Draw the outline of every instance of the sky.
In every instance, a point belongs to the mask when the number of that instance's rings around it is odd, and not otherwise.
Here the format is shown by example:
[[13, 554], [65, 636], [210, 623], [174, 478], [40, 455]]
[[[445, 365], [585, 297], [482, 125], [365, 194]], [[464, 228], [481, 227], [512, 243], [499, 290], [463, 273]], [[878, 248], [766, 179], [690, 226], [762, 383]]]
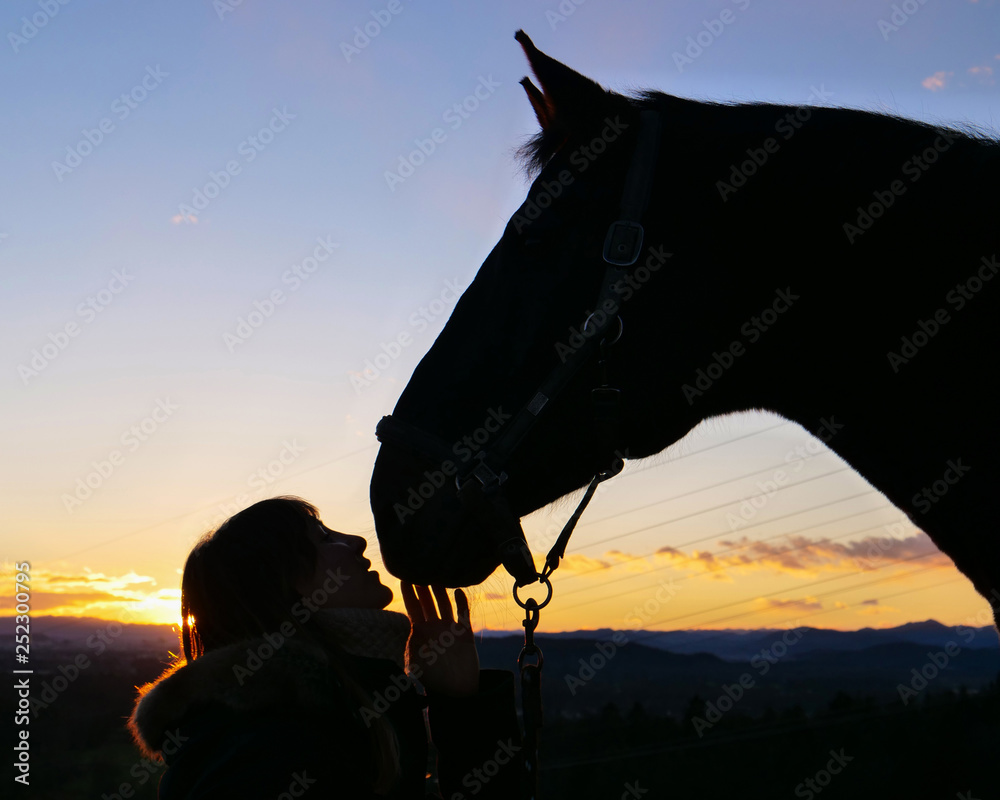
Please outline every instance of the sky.
[[[512, 33], [522, 27], [546, 53], [614, 90], [654, 88], [692, 99], [825, 104], [882, 111], [931, 122], [972, 124], [999, 135], [1000, 5], [996, 0], [877, 2], [535, 2], [455, 3], [202, 0], [170, 4], [10, 0], [0, 14], [0, 71], [7, 111], [0, 119], [0, 156], [6, 189], [0, 197], [0, 433], [2, 437], [0, 547], [7, 576], [20, 561], [31, 563], [33, 612], [169, 623], [178, 620], [180, 567], [195, 541], [227, 516], [264, 497], [294, 493], [317, 504], [328, 526], [369, 539], [368, 555], [380, 566], [368, 498], [377, 422], [396, 399], [527, 191], [512, 152], [538, 125], [517, 81], [529, 71]], [[744, 414], [709, 420], [660, 456], [631, 464], [595, 498], [554, 581], [555, 598], [542, 615], [541, 632], [597, 628], [882, 627], [935, 618], [947, 624], [988, 624], [987, 603], [913, 524], [811, 434], [778, 416]], [[508, 577], [500, 571], [471, 591], [477, 628], [519, 629]], [[523, 520], [538, 564], [572, 507], [566, 499]], [[12, 589], [4, 585], [0, 615], [13, 613]]]

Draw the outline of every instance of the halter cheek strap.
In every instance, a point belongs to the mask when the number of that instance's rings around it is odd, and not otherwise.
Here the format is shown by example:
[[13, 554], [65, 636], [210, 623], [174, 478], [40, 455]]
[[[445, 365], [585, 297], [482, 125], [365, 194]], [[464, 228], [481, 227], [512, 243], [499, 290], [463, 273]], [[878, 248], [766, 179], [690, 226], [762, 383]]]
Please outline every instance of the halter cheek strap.
[[[622, 335], [622, 323], [618, 314], [604, 313], [599, 320], [594, 313], [585, 321], [584, 330], [594, 329], [581, 346], [551, 371], [541, 386], [500, 433], [489, 450], [483, 450], [455, 476], [460, 498], [484, 523], [500, 559], [519, 587], [547, 578], [559, 564], [572, 531], [600, 483], [622, 470], [622, 454], [618, 451], [621, 391], [608, 385], [606, 369], [608, 350]], [[507, 478], [505, 468], [515, 451], [548, 406], [593, 355], [595, 350], [600, 350], [599, 364], [602, 372], [602, 385], [591, 392], [596, 436], [611, 462], [609, 468], [597, 474], [547, 557], [543, 574], [537, 572], [520, 523], [508, 506], [501, 489]], [[641, 222], [649, 203], [661, 135], [660, 113], [649, 110], [641, 111], [638, 139], [625, 181], [618, 219], [609, 226], [602, 255], [607, 265], [594, 309], [619, 307], [614, 287], [624, 268], [634, 264], [642, 251], [644, 232]], [[416, 455], [443, 462], [454, 457], [448, 442], [405, 421], [386, 415], [375, 428], [378, 441], [403, 448]], [[613, 321], [618, 323], [618, 331], [611, 337], [606, 336]]]

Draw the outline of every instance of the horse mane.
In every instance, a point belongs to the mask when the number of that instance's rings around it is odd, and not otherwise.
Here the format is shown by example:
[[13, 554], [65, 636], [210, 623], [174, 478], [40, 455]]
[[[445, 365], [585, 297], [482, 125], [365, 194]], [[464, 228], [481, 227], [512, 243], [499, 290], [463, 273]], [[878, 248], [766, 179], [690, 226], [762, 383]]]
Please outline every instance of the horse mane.
[[[910, 119], [885, 110], [856, 109], [774, 103], [763, 101], [731, 102], [706, 101], [681, 98], [656, 90], [640, 90], [629, 94], [617, 94], [609, 92], [609, 96], [626, 101], [636, 113], [646, 110], [662, 111], [669, 120], [671, 112], [698, 107], [706, 112], [724, 109], [751, 109], [766, 113], [782, 108], [792, 111], [799, 108], [820, 108], [858, 115], [858, 121], [865, 120], [873, 124], [895, 123], [935, 132], [946, 132], [1000, 148], [1000, 137], [997, 132], [972, 122], [954, 122], [946, 124], [936, 124]], [[556, 118], [555, 124], [532, 136], [515, 150], [514, 158], [530, 181], [535, 179], [573, 132]]]

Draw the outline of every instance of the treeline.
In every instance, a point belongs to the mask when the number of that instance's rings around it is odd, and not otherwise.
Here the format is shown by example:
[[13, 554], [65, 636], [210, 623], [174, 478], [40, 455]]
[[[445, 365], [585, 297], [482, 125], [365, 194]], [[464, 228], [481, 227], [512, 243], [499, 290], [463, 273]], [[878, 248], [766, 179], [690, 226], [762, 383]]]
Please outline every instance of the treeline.
[[823, 711], [808, 713], [796, 705], [779, 713], [769, 709], [756, 716], [741, 712], [738, 704], [707, 728], [698, 723], [707, 713], [706, 700], [695, 696], [682, 718], [649, 716], [639, 702], [624, 712], [609, 703], [597, 717], [579, 721], [551, 720], [543, 729], [541, 753], [542, 798], [685, 798], [740, 800], [786, 798], [894, 798], [947, 800], [999, 798], [996, 752], [1000, 739], [1000, 682], [994, 682], [981, 692], [925, 692], [916, 700], [879, 703], [873, 698], [838, 692]]
[[[932, 798], [944, 800], [997, 798], [996, 752], [1000, 737], [1000, 690], [996, 681], [977, 692], [923, 690], [918, 698], [885, 702], [858, 693], [830, 692], [822, 704], [806, 686], [800, 705], [757, 713], [737, 702], [716, 719], [708, 710], [719, 698], [692, 697], [682, 715], [651, 715], [639, 701], [623, 709], [609, 702], [593, 716], [571, 721], [548, 713], [541, 735], [541, 800], [617, 800], [624, 797], [746, 800], [783, 798]], [[155, 678], [164, 667], [163, 659], [137, 656], [105, 660], [83, 671], [31, 722], [33, 747], [30, 797], [48, 800], [113, 797], [126, 785], [136, 800], [153, 800], [162, 769], [141, 760], [124, 727], [135, 696], [135, 687]], [[8, 698], [5, 715], [12, 720], [13, 704]], [[39, 662], [39, 671], [58, 667]]]

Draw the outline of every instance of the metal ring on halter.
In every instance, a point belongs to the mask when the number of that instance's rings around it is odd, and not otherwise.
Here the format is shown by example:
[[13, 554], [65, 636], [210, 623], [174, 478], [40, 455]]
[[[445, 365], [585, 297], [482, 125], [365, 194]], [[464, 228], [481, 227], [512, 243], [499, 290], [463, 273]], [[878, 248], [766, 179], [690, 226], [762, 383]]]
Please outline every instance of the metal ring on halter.
[[[551, 601], [553, 593], [552, 585], [548, 577], [538, 574], [537, 579], [545, 585], [547, 590], [547, 594], [543, 602], [536, 604], [535, 608], [539, 610], [545, 607]], [[527, 604], [518, 597], [518, 586], [516, 581], [513, 587], [513, 596], [516, 603], [522, 608], [527, 609]]]
[[[601, 341], [603, 345], [608, 346], [616, 344], [622, 336], [623, 330], [623, 324], [619, 315], [616, 319], [618, 326], [617, 332], [611, 341], [607, 341], [607, 337]], [[592, 318], [596, 315], [596, 311], [588, 316], [583, 325], [580, 331], [585, 331]]]
[[537, 662], [534, 666], [539, 670], [543, 668], [544, 660], [543, 653], [539, 647], [535, 644], [530, 652], [523, 648], [518, 658], [518, 667], [520, 670], [524, 666], [523, 662], [526, 656], [537, 656]]

